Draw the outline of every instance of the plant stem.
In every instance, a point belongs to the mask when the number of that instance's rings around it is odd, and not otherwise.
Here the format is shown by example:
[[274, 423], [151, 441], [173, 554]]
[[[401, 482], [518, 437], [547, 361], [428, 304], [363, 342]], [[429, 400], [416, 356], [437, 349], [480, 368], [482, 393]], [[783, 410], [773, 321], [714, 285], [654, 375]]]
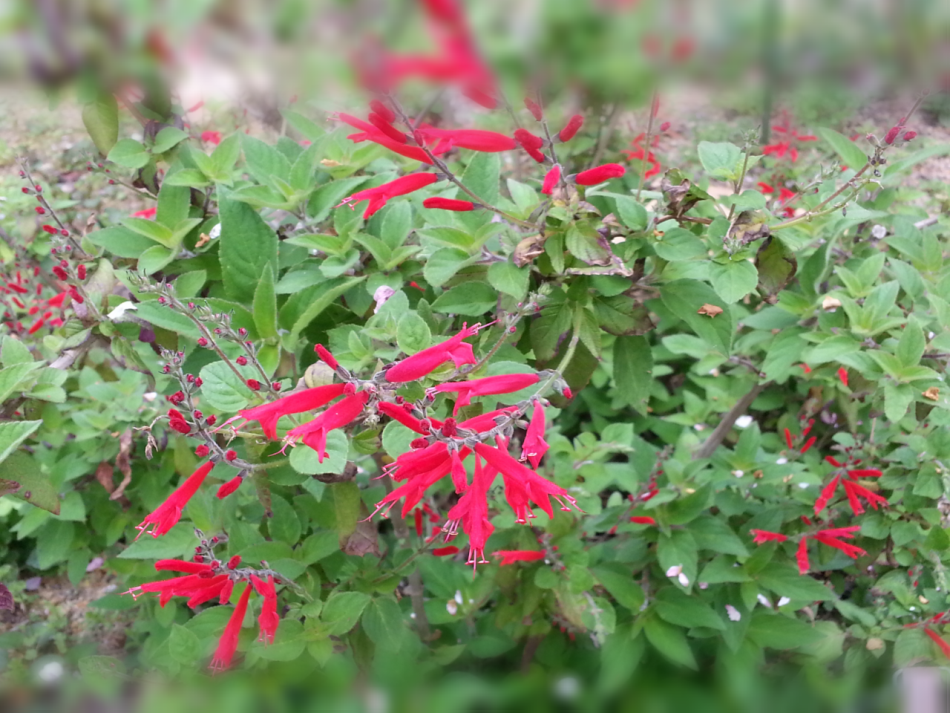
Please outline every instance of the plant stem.
[[642, 188], [645, 180], [646, 167], [648, 162], [646, 157], [650, 155], [650, 149], [654, 120], [659, 98], [658, 92], [655, 88], [652, 93], [646, 137], [644, 145], [644, 158], [641, 162], [636, 199], [637, 203], [640, 201]]

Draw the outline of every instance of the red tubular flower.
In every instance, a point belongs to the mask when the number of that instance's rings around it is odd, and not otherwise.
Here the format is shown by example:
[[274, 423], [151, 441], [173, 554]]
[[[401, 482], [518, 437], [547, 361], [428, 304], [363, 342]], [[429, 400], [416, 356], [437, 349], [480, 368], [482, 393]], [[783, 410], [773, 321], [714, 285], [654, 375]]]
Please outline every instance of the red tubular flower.
[[472, 346], [462, 341], [468, 337], [477, 334], [481, 325], [477, 324], [470, 327], [464, 324], [462, 330], [452, 338], [415, 354], [394, 364], [385, 373], [386, 379], [392, 383], [401, 383], [420, 379], [433, 371], [447, 361], [452, 360], [457, 368], [465, 364], [474, 364], [478, 362], [474, 355]]
[[881, 470], [875, 469], [852, 469], [847, 471], [847, 473], [853, 480], [861, 477], [879, 477], [883, 474]]
[[950, 658], [950, 644], [939, 636], [938, 634], [925, 625], [924, 632], [930, 639], [936, 643], [946, 657]]
[[374, 113], [370, 113], [368, 117], [369, 122], [388, 137], [397, 143], [402, 144], [406, 144], [408, 140], [406, 135], [391, 125], [391, 123], [378, 114]]
[[445, 546], [447, 547], [435, 548], [430, 552], [435, 556], [439, 556], [438, 557], [455, 555], [460, 551], [458, 547], [454, 546]]
[[260, 630], [258, 641], [268, 644], [273, 644], [279, 623], [279, 617], [277, 611], [277, 602], [274, 576], [270, 575], [266, 583], [255, 575], [251, 575], [251, 582], [255, 590], [263, 599], [262, 609], [258, 619]]
[[543, 121], [543, 112], [541, 107], [536, 102], [526, 96], [524, 99], [524, 104], [527, 109], [532, 115], [536, 121]]
[[500, 566], [504, 566], [511, 565], [517, 562], [531, 562], [543, 560], [545, 557], [545, 552], [541, 551], [505, 550], [492, 552], [492, 557], [501, 557]]
[[844, 465], [838, 461], [838, 460], [831, 456], [826, 456], [824, 460], [830, 464], [834, 466], [840, 468]]
[[458, 394], [453, 414], [457, 414], [460, 409], [470, 404], [472, 397], [512, 393], [538, 383], [540, 377], [536, 374], [511, 374], [483, 378], [462, 382], [443, 383], [434, 388], [434, 393], [446, 393], [453, 392]]
[[457, 450], [450, 450], [451, 475], [456, 493], [463, 493], [468, 489], [467, 474], [461, 459]]
[[368, 140], [381, 145], [397, 154], [431, 165], [433, 161], [421, 147], [411, 146], [395, 141], [371, 124], [345, 113], [341, 113], [338, 117], [346, 123], [356, 128], [361, 129], [362, 133], [351, 134], [347, 137], [356, 144]]
[[28, 331], [28, 334], [33, 334], [40, 330], [46, 323], [46, 319], [43, 317], [41, 317], [32, 324], [27, 331]]
[[851, 526], [837, 528], [831, 528], [823, 529], [821, 532], [826, 535], [848, 539], [853, 539], [856, 533], [861, 529], [859, 525]]
[[215, 145], [219, 145], [222, 139], [222, 134], [218, 131], [204, 131], [201, 135], [201, 141], [204, 142], [210, 143]]
[[796, 162], [798, 157], [798, 150], [791, 145], [790, 141], [785, 141], [774, 144], [763, 146], [763, 155], [774, 155], [779, 158], [783, 158], [787, 154], [788, 154], [792, 162]]
[[801, 575], [807, 574], [809, 567], [809, 563], [807, 547], [807, 536], [802, 536], [796, 552], [796, 559], [799, 571]]
[[538, 149], [532, 147], [526, 146], [522, 146], [527, 153], [538, 163], [544, 163], [546, 159], [545, 155]]
[[368, 397], [368, 392], [359, 392], [343, 399], [312, 420], [295, 428], [288, 432], [288, 440], [295, 441], [302, 441], [309, 447], [316, 451], [320, 462], [327, 457], [326, 448], [326, 442], [327, 434], [332, 430], [344, 427], [357, 418], [362, 412]]
[[148, 208], [133, 213], [131, 216], [146, 219], [154, 219], [157, 213], [157, 207], [152, 207]]
[[438, 129], [427, 124], [423, 124], [416, 130], [426, 143], [438, 141], [438, 145], [435, 153], [442, 153], [453, 147], [468, 149], [483, 152], [502, 152], [516, 148], [517, 144], [514, 139], [498, 132], [470, 129]]
[[820, 542], [843, 552], [852, 559], [856, 559], [860, 556], [867, 554], [865, 550], [850, 544], [846, 543], [839, 539], [827, 534], [822, 530], [812, 536]]
[[508, 416], [513, 412], [518, 410], [516, 406], [511, 406], [500, 409], [465, 420], [457, 425], [461, 428], [475, 431], [480, 433], [489, 430], [497, 425], [496, 418]]
[[655, 519], [651, 517], [647, 516], [630, 516], [630, 522], [637, 524], [655, 525], [656, 523]]
[[497, 474], [497, 469], [482, 466], [481, 460], [476, 457], [472, 484], [447, 514], [448, 522], [445, 530], [450, 536], [456, 533], [459, 522], [469, 538], [470, 552], [467, 564], [488, 563], [484, 556], [485, 546], [494, 529], [488, 516], [487, 494]]
[[219, 596], [219, 604], [223, 605], [229, 603], [231, 594], [234, 586], [234, 579], [228, 578], [221, 589]]
[[381, 117], [387, 122], [391, 123], [395, 121], [396, 117], [395, 113], [388, 107], [380, 101], [376, 99], [372, 99], [369, 104], [370, 109]]
[[514, 138], [520, 145], [526, 149], [530, 148], [535, 149], [541, 149], [544, 144], [544, 140], [540, 137], [525, 129], [519, 128], [514, 133]]
[[410, 193], [437, 182], [439, 178], [435, 173], [418, 173], [401, 177], [376, 187], [357, 192], [344, 199], [340, 205], [360, 202], [364, 200], [370, 201], [364, 213], [364, 219], [368, 219], [385, 205], [389, 199]]
[[575, 178], [575, 182], [579, 185], [587, 186], [596, 185], [605, 181], [625, 175], [625, 168], [619, 164], [606, 164], [579, 173]]
[[789, 429], [785, 427], [784, 434], [787, 446], [790, 449], [794, 448], [792, 435]]
[[906, 142], [913, 140], [917, 135], [917, 131], [909, 130], [904, 133], [902, 138]]
[[423, 207], [431, 209], [439, 209], [460, 212], [465, 212], [474, 210], [475, 204], [469, 201], [452, 199], [439, 197], [426, 198], [423, 202]]
[[246, 383], [249, 388], [254, 391], [258, 391], [262, 388], [260, 382], [254, 379], [246, 379]]
[[315, 344], [314, 350], [322, 361], [335, 370], [339, 368], [339, 364], [330, 352], [322, 344]]
[[547, 195], [551, 195], [555, 187], [560, 180], [561, 173], [561, 169], [559, 165], [556, 165], [548, 171], [544, 179], [542, 187], [542, 194]]
[[163, 559], [157, 561], [154, 566], [157, 571], [168, 571], [183, 572], [193, 574], [198, 574], [213, 571], [214, 567], [210, 564], [173, 559]]
[[901, 132], [903, 127], [900, 125], [896, 125], [890, 129], [887, 133], [884, 138], [884, 142], [888, 145], [892, 145]]
[[534, 468], [538, 468], [541, 460], [548, 449], [548, 445], [543, 437], [546, 429], [545, 414], [541, 402], [535, 399], [533, 415], [526, 432], [521, 458], [523, 460], [528, 460]]
[[377, 405], [377, 409], [385, 415], [389, 416], [403, 425], [419, 434], [428, 435], [431, 431], [430, 426], [421, 420], [416, 418], [409, 413], [405, 407], [391, 402], [380, 401]]
[[815, 516], [819, 515], [821, 511], [825, 508], [834, 495], [837, 487], [840, 480], [840, 476], [835, 476], [825, 487], [816, 501], [814, 505], [814, 512]]
[[838, 378], [845, 387], [848, 387], [848, 373], [846, 368], [842, 367], [837, 370]]
[[170, 427], [174, 430], [182, 434], [186, 435], [190, 432], [191, 428], [180, 412], [174, 409], [169, 409], [168, 414]]
[[852, 511], [856, 514], [860, 514], [864, 513], [864, 509], [860, 502], [860, 498], [864, 498], [873, 509], [877, 510], [879, 504], [885, 507], [888, 505], [887, 500], [881, 496], [851, 480], [844, 480], [844, 486]]
[[215, 674], [229, 668], [238, 645], [240, 632], [247, 609], [251, 589], [251, 585], [247, 585], [238, 602], [221, 637], [217, 648], [209, 667]]
[[135, 528], [139, 530], [136, 540], [152, 526], [150, 534], [154, 537], [158, 537], [167, 533], [180, 519], [184, 507], [200, 487], [206, 477], [211, 471], [215, 465], [213, 461], [207, 461], [190, 476], [168, 497], [164, 503], [151, 513]]
[[223, 499], [238, 490], [243, 481], [243, 476], [239, 475], [222, 484], [217, 491], [216, 496], [219, 499]]
[[559, 138], [562, 142], [566, 142], [572, 139], [581, 128], [584, 122], [583, 115], [577, 114], [572, 116], [567, 124], [559, 133]]
[[770, 541], [783, 542], [788, 540], [788, 536], [778, 533], [755, 529], [750, 530], [754, 537], [753, 542], [756, 544], [762, 544]]
[[251, 408], [239, 411], [238, 415], [230, 419], [223, 425], [227, 425], [238, 418], [259, 422], [266, 438], [273, 440], [277, 439], [276, 427], [281, 416], [303, 413], [321, 408], [338, 397], [343, 395], [346, 384], [331, 384], [312, 388], [296, 393], [290, 394], [274, 401]]
[[812, 436], [806, 441], [800, 450], [801, 454], [805, 454], [814, 444], [817, 440], [817, 436]]

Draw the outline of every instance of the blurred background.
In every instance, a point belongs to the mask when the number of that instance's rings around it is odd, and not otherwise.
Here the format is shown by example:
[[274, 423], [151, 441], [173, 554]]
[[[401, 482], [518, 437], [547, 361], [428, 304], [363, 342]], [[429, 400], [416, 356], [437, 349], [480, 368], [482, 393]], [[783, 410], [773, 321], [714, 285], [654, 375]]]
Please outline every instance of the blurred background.
[[[743, 131], [756, 130], [767, 144], [775, 128], [834, 126], [846, 131], [885, 130], [895, 111], [923, 90], [950, 86], [950, 4], [943, 0], [478, 0], [463, 1], [468, 31], [489, 83], [519, 111], [524, 95], [538, 90], [552, 113], [560, 119], [581, 111], [589, 118], [582, 160], [611, 160], [648, 126], [652, 102], [658, 119], [672, 123], [663, 149], [670, 164], [693, 153], [697, 140], [737, 140]], [[95, 153], [88, 110], [105, 97], [117, 96], [123, 136], [139, 137], [149, 126], [180, 125], [196, 136], [244, 132], [265, 137], [303, 138], [283, 113], [289, 108], [325, 128], [334, 128], [336, 111], [365, 112], [380, 55], [403, 57], [431, 56], [438, 49], [438, 28], [420, 0], [34, 0], [27, 2], [1, 0], [0, 13], [0, 193], [12, 195], [0, 208], [0, 225], [10, 233], [30, 229], [12, 191], [17, 155], [79, 171]], [[824, 686], [822, 698], [841, 701], [838, 710], [887, 710], [886, 682], [857, 681], [778, 661], [768, 686], [758, 679], [754, 660], [744, 670], [706, 671], [690, 679], [661, 661], [641, 663], [634, 679], [592, 684], [585, 650], [542, 650], [534, 657], [544, 666], [518, 676], [520, 651], [487, 652], [478, 670], [418, 666], [406, 657], [380, 660], [363, 669], [348, 656], [332, 656], [322, 670], [308, 657], [252, 675], [240, 673], [207, 684], [201, 672], [181, 672], [185, 685], [175, 686], [140, 672], [102, 671], [81, 680], [67, 680], [55, 661], [77, 662], [96, 653], [110, 636], [114, 653], [123, 649], [123, 627], [133, 627], [136, 609], [110, 619], [85, 606], [105, 593], [94, 587], [74, 609], [65, 601], [43, 602], [30, 624], [31, 639], [24, 643], [24, 626], [0, 620], [0, 672], [28, 646], [33, 654], [20, 667], [29, 679], [0, 682], [1, 710], [168, 711], [198, 708], [233, 712], [323, 710], [341, 711], [614, 710], [645, 711], [820, 710], [811, 691]], [[409, 80], [400, 87], [401, 103], [416, 112], [431, 105], [435, 121], [511, 132], [512, 125], [503, 105], [492, 110], [468, 99], [462, 86]], [[923, 106], [921, 122], [941, 128], [950, 116], [944, 95], [934, 93]], [[85, 191], [114, 196], [114, 209], [129, 213], [127, 197], [100, 179]], [[68, 628], [70, 646], [49, 647]]]

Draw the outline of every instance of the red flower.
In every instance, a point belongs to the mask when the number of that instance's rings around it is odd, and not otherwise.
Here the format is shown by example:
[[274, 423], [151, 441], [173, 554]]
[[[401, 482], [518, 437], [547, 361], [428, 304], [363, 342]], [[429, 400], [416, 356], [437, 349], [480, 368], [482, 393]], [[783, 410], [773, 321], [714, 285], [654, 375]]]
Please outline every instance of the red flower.
[[406, 144], [408, 140], [407, 135], [397, 129], [387, 120], [382, 116], [376, 113], [370, 113], [368, 117], [369, 122], [380, 131], [392, 140], [400, 144]]
[[242, 475], [238, 475], [221, 485], [216, 494], [217, 499], [223, 499], [237, 490], [240, 486], [244, 479]]
[[465, 212], [474, 210], [475, 204], [469, 201], [444, 198], [440, 197], [427, 198], [423, 202], [423, 207], [431, 209], [440, 209], [458, 212]]
[[848, 387], [848, 373], [846, 368], [842, 367], [837, 370], [838, 378], [845, 387]]
[[204, 142], [210, 143], [215, 145], [219, 145], [222, 139], [222, 134], [218, 131], [204, 131], [201, 135], [201, 141]]
[[368, 398], [368, 393], [364, 391], [348, 396], [329, 408], [314, 419], [289, 431], [286, 438], [291, 441], [302, 441], [308, 446], [317, 452], [319, 463], [327, 457], [326, 446], [327, 434], [332, 430], [344, 427], [357, 418], [362, 412]]
[[827, 505], [834, 495], [838, 484], [840, 480], [840, 475], [834, 477], [825, 487], [816, 501], [814, 505], [814, 514], [817, 516]]
[[575, 178], [575, 182], [579, 185], [587, 186], [596, 185], [605, 181], [623, 176], [627, 170], [619, 164], [606, 164], [579, 173]]
[[892, 145], [901, 132], [903, 128], [901, 125], [896, 125], [890, 129], [887, 133], [884, 138], [884, 142], [888, 145]]
[[559, 133], [559, 138], [563, 143], [571, 140], [583, 126], [584, 120], [582, 115], [578, 114], [572, 116], [568, 123]]
[[749, 531], [754, 535], [753, 544], [762, 544], [770, 541], [783, 542], [787, 541], [788, 537], [780, 533], [773, 532], [755, 529]]
[[467, 474], [457, 449], [450, 449], [449, 453], [450, 457], [450, 473], [456, 493], [463, 493], [468, 489]]
[[535, 119], [535, 120], [539, 122], [543, 120], [543, 112], [540, 106], [536, 102], [525, 96], [524, 101], [525, 106]]
[[545, 552], [541, 551], [509, 550], [500, 550], [492, 553], [492, 557], [501, 557], [500, 566], [504, 566], [511, 565], [517, 562], [531, 562], [543, 560], [545, 557]]
[[846, 472], [853, 480], [861, 477], [879, 477], [883, 474], [881, 470], [875, 469], [853, 469]]
[[320, 344], [315, 344], [314, 350], [322, 361], [335, 370], [340, 368], [340, 365], [330, 352]]
[[472, 346], [462, 341], [468, 337], [477, 334], [481, 325], [477, 324], [470, 327], [464, 324], [462, 330], [452, 338], [415, 354], [394, 364], [385, 371], [386, 379], [392, 383], [399, 383], [417, 380], [427, 375], [447, 361], [452, 360], [457, 368], [465, 364], [474, 364], [478, 362], [474, 355]]
[[814, 444], [817, 440], [818, 437], [812, 436], [804, 443], [800, 451], [804, 455]]
[[426, 143], [437, 140], [438, 144], [434, 153], [442, 153], [454, 147], [483, 152], [500, 152], [515, 149], [518, 143], [512, 138], [496, 132], [470, 129], [457, 129], [453, 130], [439, 129], [423, 123], [417, 130], [417, 134], [421, 136]]
[[950, 645], [935, 632], [925, 625], [924, 631], [927, 636], [936, 643], [946, 657], [950, 658]]
[[807, 573], [809, 568], [809, 563], [807, 547], [807, 536], [802, 536], [796, 552], [796, 560], [800, 574], [803, 575]]
[[834, 466], [840, 468], [844, 465], [838, 461], [838, 460], [831, 456], [826, 456], [824, 460], [830, 464]]
[[152, 526], [151, 536], [156, 537], [166, 534], [180, 519], [184, 507], [200, 487], [206, 477], [215, 465], [213, 461], [207, 461], [190, 476], [168, 497], [164, 503], [151, 513], [135, 528], [139, 530], [136, 540]]
[[240, 632], [247, 609], [251, 586], [247, 585], [242, 594], [225, 628], [209, 667], [215, 673], [223, 671], [230, 667], [235, 652], [237, 648]]
[[168, 414], [170, 427], [174, 430], [182, 434], [186, 435], [190, 432], [191, 428], [180, 412], [175, 409], [169, 409]]
[[887, 500], [857, 483], [850, 480], [844, 480], [844, 488], [851, 508], [854, 514], [863, 514], [865, 511], [859, 499], [864, 498], [872, 508], [876, 510], [879, 504], [886, 507], [888, 504]]
[[274, 576], [270, 575], [266, 583], [253, 573], [250, 578], [254, 589], [263, 599], [262, 609], [258, 619], [260, 628], [259, 641], [268, 644], [273, 644], [279, 621]]
[[377, 405], [377, 409], [382, 413], [389, 416], [403, 425], [419, 434], [427, 435], [431, 432], [431, 428], [430, 424], [416, 418], [409, 413], [412, 407], [408, 404], [398, 405], [390, 402], [380, 401]]
[[523, 128], [519, 128], [514, 133], [514, 137], [521, 146], [527, 149], [541, 149], [544, 144], [544, 139]]
[[782, 158], [787, 154], [788, 154], [792, 162], [796, 162], [798, 157], [798, 150], [792, 146], [790, 141], [785, 141], [763, 146], [762, 151], [764, 155], [774, 155], [778, 158]]
[[849, 557], [856, 560], [859, 556], [867, 554], [864, 550], [853, 545], [848, 544], [824, 531], [820, 531], [812, 536], [820, 542], [843, 552]]
[[228, 420], [224, 426], [239, 418], [259, 422], [266, 438], [271, 439], [277, 439], [276, 426], [281, 416], [307, 412], [320, 408], [344, 394], [345, 384], [333, 384], [311, 388], [297, 393], [287, 395], [274, 401], [251, 408], [239, 411], [238, 415]]
[[454, 392], [458, 394], [453, 414], [457, 414], [460, 409], [470, 404], [472, 397], [512, 393], [537, 383], [540, 377], [536, 374], [511, 374], [489, 377], [462, 382], [443, 383], [432, 389], [436, 393], [443, 393]]
[[551, 195], [555, 187], [560, 180], [561, 173], [561, 169], [559, 165], [556, 165], [548, 171], [544, 179], [542, 187], [542, 194], [547, 195]]
[[385, 205], [389, 199], [410, 193], [437, 182], [439, 178], [435, 173], [418, 173], [405, 176], [373, 188], [357, 192], [346, 198], [339, 205], [361, 202], [366, 199], [369, 203], [364, 213], [364, 219], [368, 219]]
[[528, 460], [534, 468], [538, 467], [542, 458], [548, 449], [548, 445], [543, 437], [546, 429], [545, 414], [541, 402], [535, 399], [533, 416], [526, 431], [521, 458], [523, 460]]
[[453, 546], [445, 546], [447, 547], [435, 548], [432, 550], [432, 554], [439, 557], [446, 556], [450, 556], [458, 553], [460, 548]]
[[376, 99], [372, 99], [369, 104], [371, 110], [382, 117], [386, 121], [390, 123], [394, 122], [396, 118], [395, 113], [388, 107], [380, 101]]
[[133, 213], [131, 216], [146, 219], [154, 219], [156, 215], [157, 211], [157, 207], [150, 207]]
[[125, 594], [131, 594], [135, 600], [144, 593], [159, 593], [159, 605], [162, 607], [175, 596], [182, 596], [189, 597], [188, 606], [193, 608], [219, 595], [229, 578], [223, 574], [214, 576], [211, 571], [203, 571], [196, 574], [191, 574], [166, 580], [146, 583], [129, 589]]
[[906, 142], [913, 140], [917, 135], [917, 131], [909, 130], [904, 133], [902, 138]]
[[630, 516], [630, 522], [637, 524], [655, 525], [656, 523], [655, 519], [651, 517], [647, 516]]
[[351, 134], [347, 137], [356, 144], [368, 140], [381, 145], [398, 154], [431, 165], [433, 161], [422, 148], [415, 146], [410, 146], [392, 139], [373, 125], [348, 114], [342, 113], [338, 117], [351, 126], [361, 129], [362, 133]]
[[476, 457], [472, 483], [459, 500], [449, 511], [447, 515], [448, 520], [445, 530], [450, 538], [454, 535], [460, 523], [464, 532], [468, 535], [470, 548], [468, 564], [488, 563], [484, 556], [485, 546], [494, 529], [488, 517], [487, 494], [497, 474], [497, 470], [483, 466], [480, 459]]
[[157, 561], [154, 566], [157, 571], [168, 571], [183, 572], [193, 574], [198, 574], [208, 572], [212, 572], [214, 568], [211, 564], [172, 559], [163, 559]]

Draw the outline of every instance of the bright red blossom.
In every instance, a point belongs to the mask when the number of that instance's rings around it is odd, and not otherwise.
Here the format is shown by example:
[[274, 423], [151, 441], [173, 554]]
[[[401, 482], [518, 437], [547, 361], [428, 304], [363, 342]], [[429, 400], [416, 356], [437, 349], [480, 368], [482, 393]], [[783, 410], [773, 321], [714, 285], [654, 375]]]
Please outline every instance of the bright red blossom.
[[291, 430], [287, 435], [288, 441], [292, 442], [301, 441], [317, 452], [319, 463], [327, 457], [326, 446], [327, 434], [332, 430], [344, 427], [357, 418], [362, 412], [368, 397], [368, 393], [364, 391], [348, 396], [329, 408], [314, 419]]
[[418, 173], [401, 177], [376, 187], [357, 192], [344, 199], [340, 205], [358, 203], [365, 200], [369, 202], [364, 214], [364, 219], [368, 219], [385, 205], [389, 199], [410, 193], [437, 182], [439, 178], [435, 173]]
[[475, 204], [469, 201], [452, 199], [439, 197], [426, 198], [423, 202], [423, 207], [431, 209], [440, 209], [458, 212], [465, 212], [474, 210]]
[[551, 195], [555, 187], [560, 180], [561, 174], [561, 169], [559, 165], [556, 165], [549, 170], [545, 176], [542, 187], [542, 194], [547, 195]]
[[259, 422], [266, 438], [274, 440], [277, 438], [276, 428], [278, 421], [282, 416], [307, 412], [320, 408], [344, 394], [345, 384], [333, 384], [311, 388], [285, 396], [274, 401], [251, 408], [241, 410], [238, 414], [227, 421], [222, 427], [239, 418]]
[[575, 178], [575, 182], [579, 185], [587, 186], [596, 185], [611, 179], [620, 177], [624, 175], [627, 170], [619, 164], [606, 164], [579, 173]]
[[492, 556], [502, 558], [498, 565], [503, 566], [511, 565], [517, 562], [531, 562], [543, 560], [546, 554], [542, 551], [514, 550], [500, 550], [492, 553]]
[[521, 459], [529, 461], [534, 468], [538, 467], [542, 458], [548, 449], [548, 444], [543, 438], [546, 428], [544, 409], [540, 401], [535, 400], [533, 416], [526, 431], [522, 452]]
[[442, 383], [433, 389], [433, 393], [458, 393], [453, 414], [457, 414], [460, 409], [470, 404], [472, 397], [512, 393], [538, 383], [540, 377], [536, 374], [512, 374], [488, 377], [461, 382]]
[[215, 673], [223, 671], [229, 668], [237, 648], [240, 632], [247, 609], [252, 585], [247, 585], [236, 605], [222, 635], [209, 667]]
[[462, 331], [450, 339], [419, 352], [396, 363], [385, 372], [387, 380], [394, 383], [400, 383], [417, 380], [427, 375], [449, 360], [453, 361], [457, 368], [465, 364], [477, 364], [471, 345], [462, 340], [478, 333], [480, 325], [476, 324], [471, 327], [464, 325]]
[[190, 476], [168, 497], [164, 503], [151, 513], [135, 528], [139, 530], [136, 540], [151, 527], [150, 534], [154, 537], [158, 537], [167, 533], [180, 519], [183, 509], [190, 499], [197, 491], [215, 465], [213, 461], [207, 461]]

